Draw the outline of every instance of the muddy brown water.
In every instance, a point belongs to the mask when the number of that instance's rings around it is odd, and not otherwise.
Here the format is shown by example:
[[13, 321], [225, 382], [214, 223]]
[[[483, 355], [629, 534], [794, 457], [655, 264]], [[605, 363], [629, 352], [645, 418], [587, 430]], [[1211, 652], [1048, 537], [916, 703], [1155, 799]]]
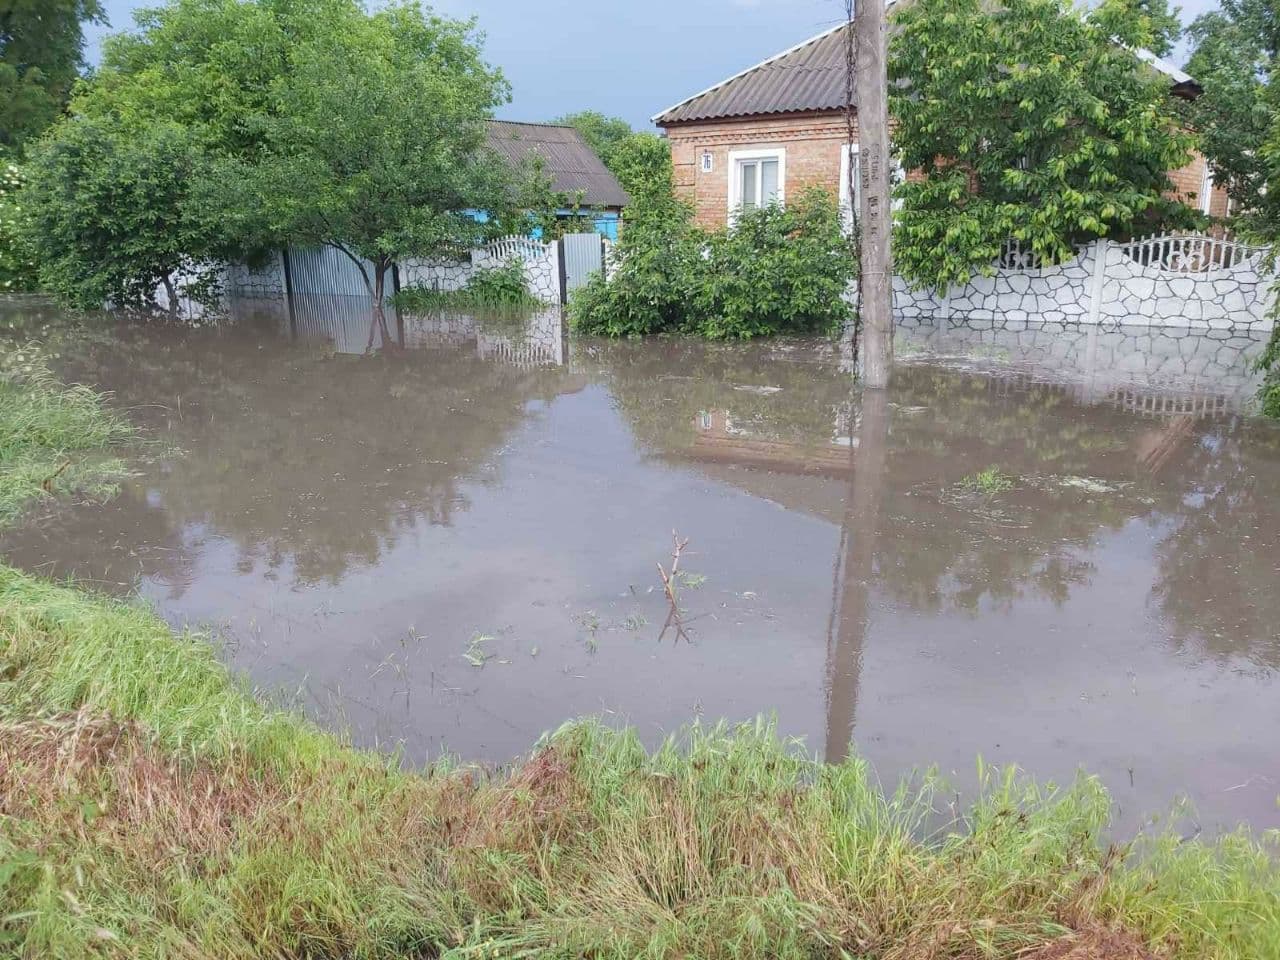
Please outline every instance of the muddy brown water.
[[[592, 714], [635, 725], [650, 743], [695, 718], [742, 720], [766, 713], [820, 756], [841, 758], [851, 741], [887, 781], [931, 763], [969, 783], [978, 756], [1062, 781], [1082, 767], [1103, 777], [1126, 826], [1186, 795], [1206, 830], [1240, 822], [1277, 827], [1280, 786], [1280, 428], [1247, 416], [1256, 383], [1248, 365], [1262, 343], [1246, 336], [1132, 328], [984, 330], [958, 323], [900, 329], [895, 384], [887, 394], [861, 396], [837, 346], [803, 341], [716, 345], [679, 341], [610, 343], [566, 338], [554, 313], [522, 322], [461, 316], [402, 317], [403, 351], [361, 358], [365, 327], [354, 304], [300, 304], [293, 321], [274, 313], [211, 329], [139, 328], [110, 320], [49, 335], [61, 375], [105, 389], [154, 442], [133, 458], [137, 474], [109, 504], [63, 503], [40, 507], [0, 541], [7, 562], [144, 598], [172, 623], [207, 626], [257, 686], [355, 738], [424, 761], [447, 750], [467, 759], [507, 762], [570, 717]], [[673, 530], [689, 541], [680, 561], [686, 640], [660, 635], [668, 610], [656, 565], [669, 565]], [[21, 302], [0, 306], [0, 326], [29, 330], [57, 319], [46, 307]], [[992, 494], [964, 482], [993, 465], [1012, 485]]]

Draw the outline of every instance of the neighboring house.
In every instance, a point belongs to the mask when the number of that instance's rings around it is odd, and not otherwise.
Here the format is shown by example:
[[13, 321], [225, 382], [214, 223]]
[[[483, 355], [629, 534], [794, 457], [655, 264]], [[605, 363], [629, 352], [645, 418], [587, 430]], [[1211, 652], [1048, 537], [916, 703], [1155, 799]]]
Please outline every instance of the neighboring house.
[[[544, 173], [551, 178], [553, 191], [580, 198], [581, 214], [592, 216], [596, 232], [616, 240], [621, 211], [628, 204], [628, 196], [616, 179], [575, 128], [565, 125], [490, 120], [488, 124], [487, 138], [489, 146], [508, 161], [514, 169], [519, 169], [536, 155], [542, 157]], [[565, 208], [556, 212], [559, 217], [572, 216], [575, 211]]]
[[[847, 145], [846, 102], [845, 23], [841, 23], [672, 106], [652, 118], [670, 141], [676, 192], [694, 204], [696, 221], [708, 229], [724, 225], [733, 210], [786, 199], [815, 184], [839, 191], [841, 205], [849, 205], [847, 163], [856, 163], [857, 144]], [[1221, 217], [1228, 211], [1225, 191], [1214, 187], [1206, 161], [1197, 152], [1186, 166], [1170, 173], [1177, 195], [1207, 213]], [[1192, 78], [1144, 50], [1138, 56], [1171, 79], [1173, 95], [1193, 100], [1202, 91]]]

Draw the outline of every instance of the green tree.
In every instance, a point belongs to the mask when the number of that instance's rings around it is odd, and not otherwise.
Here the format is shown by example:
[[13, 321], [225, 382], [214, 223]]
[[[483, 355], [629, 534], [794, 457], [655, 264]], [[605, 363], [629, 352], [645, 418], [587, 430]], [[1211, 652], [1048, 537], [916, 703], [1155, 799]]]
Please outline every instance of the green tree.
[[1167, 0], [1103, 0], [1093, 11], [1093, 19], [1113, 37], [1131, 47], [1145, 49], [1161, 57], [1170, 54], [1182, 33], [1179, 8], [1175, 6], [1171, 10]]
[[670, 193], [672, 189], [672, 168], [669, 142], [665, 139], [649, 132], [636, 132], [615, 144], [611, 154], [610, 168], [621, 185], [633, 199], [655, 193]]
[[88, 22], [105, 22], [99, 0], [0, 0], [0, 147], [20, 153], [27, 142], [53, 123], [64, 107], [83, 66], [83, 25]]
[[1008, 0], [994, 10], [980, 0], [919, 0], [896, 13], [898, 28], [891, 44], [892, 110], [897, 119], [896, 148], [904, 166], [924, 175], [897, 188], [901, 203], [895, 233], [895, 264], [909, 280], [921, 286], [946, 286], [988, 271], [1006, 239], [1015, 236], [1049, 264], [1070, 258], [1078, 241], [1194, 222], [1194, 212], [1162, 195], [1172, 186], [1166, 172], [1186, 164], [1192, 139], [1173, 117], [1167, 79], [1146, 67], [1136, 55], [1112, 41], [1109, 29], [1059, 0]]
[[289, 47], [283, 76], [270, 87], [271, 111], [262, 117], [263, 147], [245, 158], [229, 157], [217, 182], [225, 188], [224, 200], [248, 236], [264, 233], [299, 243], [325, 244], [337, 248], [358, 264], [372, 300], [374, 322], [388, 343], [383, 306], [385, 276], [397, 256], [430, 253], [479, 241], [485, 228], [465, 211], [501, 207], [510, 195], [507, 172], [485, 149], [484, 121], [509, 95], [502, 76], [483, 62], [472, 24], [429, 15], [413, 0], [368, 14], [353, 5], [331, 8], [326, 26]]
[[649, 132], [635, 132], [625, 120], [605, 116], [597, 111], [587, 110], [563, 115], [555, 121], [573, 126], [582, 136], [627, 192], [633, 196], [655, 189], [670, 189], [671, 175], [669, 144], [665, 139]]
[[1199, 135], [1199, 147], [1211, 165], [1216, 182], [1244, 212], [1257, 211], [1266, 192], [1266, 175], [1260, 152], [1273, 120], [1273, 110], [1267, 95], [1270, 69], [1280, 41], [1280, 22], [1271, 0], [1225, 0], [1220, 10], [1200, 15], [1187, 30], [1193, 49], [1185, 69], [1202, 85], [1203, 95], [1182, 107], [1188, 123]]
[[632, 135], [633, 131], [630, 125], [621, 118], [609, 117], [595, 110], [584, 110], [563, 115], [553, 122], [573, 126], [607, 167], [613, 170], [613, 154], [618, 145]]
[[124, 308], [151, 304], [157, 287], [166, 287], [171, 310], [178, 304], [178, 274], [186, 274], [188, 292], [200, 281], [207, 283], [210, 264], [204, 261], [217, 249], [220, 236], [216, 217], [207, 215], [191, 202], [191, 195], [213, 174], [210, 159], [182, 125], [171, 121], [127, 130], [103, 120], [82, 117], [62, 124], [54, 133], [33, 148], [27, 172], [30, 179], [23, 192], [25, 237], [38, 265], [40, 284], [65, 302], [85, 308], [100, 307], [106, 300]]
[[[74, 117], [54, 130], [46, 161], [33, 169], [34, 219], [46, 224], [43, 256], [59, 279], [53, 288], [72, 301], [90, 302], [105, 289], [142, 291], [177, 251], [190, 264], [290, 243], [332, 245], [358, 263], [373, 300], [373, 327], [386, 328], [381, 305], [386, 272], [393, 258], [472, 241], [481, 227], [465, 210], [496, 208], [510, 196], [505, 169], [484, 150], [484, 120], [508, 94], [500, 74], [482, 62], [472, 24], [434, 16], [410, 0], [368, 13], [357, 0], [174, 0], [138, 15], [138, 31], [107, 42], [102, 68], [71, 104]], [[81, 225], [117, 211], [99, 203], [128, 195], [121, 221], [137, 231], [133, 246], [157, 255], [130, 259], [116, 253], [110, 236]], [[173, 150], [183, 141], [185, 158], [156, 190], [134, 189], [153, 149]], [[76, 189], [61, 201], [56, 190], [73, 172], [81, 180], [96, 185], [96, 193]], [[83, 143], [89, 123], [110, 135], [101, 149]]]

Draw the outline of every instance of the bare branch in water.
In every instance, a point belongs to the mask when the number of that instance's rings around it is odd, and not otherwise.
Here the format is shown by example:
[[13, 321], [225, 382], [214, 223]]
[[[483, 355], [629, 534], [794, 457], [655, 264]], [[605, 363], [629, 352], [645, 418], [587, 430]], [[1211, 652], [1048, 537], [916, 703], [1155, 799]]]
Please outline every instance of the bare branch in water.
[[673, 529], [673, 551], [671, 568], [669, 572], [658, 562], [657, 567], [664, 586], [665, 593], [669, 603], [669, 612], [659, 637], [660, 641], [664, 638], [668, 630], [674, 627], [676, 634], [676, 641], [689, 639], [675, 593], [675, 584], [681, 555], [688, 542], [688, 538], [681, 539]]

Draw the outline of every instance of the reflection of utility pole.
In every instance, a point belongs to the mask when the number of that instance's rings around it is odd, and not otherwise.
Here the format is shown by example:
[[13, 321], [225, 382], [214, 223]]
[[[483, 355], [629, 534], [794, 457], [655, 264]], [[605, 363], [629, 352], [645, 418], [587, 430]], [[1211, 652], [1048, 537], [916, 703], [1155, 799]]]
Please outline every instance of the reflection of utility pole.
[[853, 728], [862, 661], [869, 620], [868, 605], [887, 462], [888, 399], [884, 390], [867, 390], [862, 393], [861, 420], [852, 474], [834, 575], [831, 625], [828, 640], [827, 671], [827, 716], [825, 757], [831, 763], [846, 758]]
[[875, 389], [888, 387], [892, 362], [892, 309], [890, 239], [889, 141], [885, 36], [885, 0], [857, 0], [855, 19], [856, 52], [855, 57], [861, 195], [859, 217], [860, 304], [862, 309], [863, 371], [865, 386]]

